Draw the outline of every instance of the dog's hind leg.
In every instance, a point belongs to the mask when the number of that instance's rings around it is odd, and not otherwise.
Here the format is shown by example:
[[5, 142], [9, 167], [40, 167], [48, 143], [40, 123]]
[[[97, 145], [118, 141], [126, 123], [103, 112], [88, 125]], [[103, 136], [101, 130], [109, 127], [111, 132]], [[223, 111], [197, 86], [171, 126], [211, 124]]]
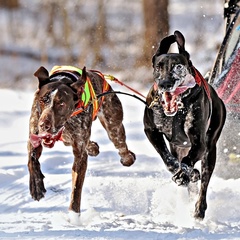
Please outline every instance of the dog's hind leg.
[[106, 96], [102, 105], [101, 109], [98, 114], [98, 117], [101, 123], [106, 130], [108, 134], [109, 139], [113, 142], [114, 146], [119, 150], [119, 154], [121, 158], [121, 163], [125, 166], [131, 166], [135, 161], [135, 154], [130, 151], [127, 146], [126, 142], [126, 138], [125, 129], [122, 122], [123, 120], [123, 111], [121, 103], [118, 97], [114, 94], [109, 94], [111, 95]]
[[[221, 127], [220, 127], [216, 131], [212, 125], [208, 128], [211, 129], [208, 133], [208, 138], [207, 149], [208, 149], [205, 153], [201, 163], [201, 169], [202, 173], [201, 180], [201, 184], [199, 196], [195, 206], [195, 218], [202, 219], [204, 218], [206, 209], [207, 209], [207, 203], [206, 199], [207, 191], [210, 180], [211, 177], [215, 167], [216, 161], [217, 150], [216, 147], [217, 141], [220, 135], [224, 122], [223, 122]], [[216, 120], [212, 122], [216, 123]]]
[[210, 179], [212, 175], [213, 171], [215, 167], [216, 159], [216, 146], [211, 146], [211, 149], [207, 152], [202, 160], [202, 164], [201, 171], [202, 171], [201, 182], [200, 190], [198, 199], [195, 206], [195, 212], [194, 217], [198, 219], [203, 219], [205, 215], [205, 212], [207, 208], [207, 203], [206, 199], [207, 191]]
[[[215, 167], [216, 162], [217, 148], [216, 146], [224, 125], [226, 116], [226, 112], [225, 107], [221, 100], [220, 102], [219, 102], [215, 99], [213, 107], [213, 111], [211, 120], [210, 125], [208, 129], [207, 136], [207, 149], [202, 160], [201, 165], [202, 176], [201, 177], [201, 184], [199, 196], [195, 206], [195, 218], [202, 219], [204, 218], [207, 207], [206, 196], [209, 183], [211, 177]], [[218, 102], [219, 104], [220, 105], [216, 105]]]

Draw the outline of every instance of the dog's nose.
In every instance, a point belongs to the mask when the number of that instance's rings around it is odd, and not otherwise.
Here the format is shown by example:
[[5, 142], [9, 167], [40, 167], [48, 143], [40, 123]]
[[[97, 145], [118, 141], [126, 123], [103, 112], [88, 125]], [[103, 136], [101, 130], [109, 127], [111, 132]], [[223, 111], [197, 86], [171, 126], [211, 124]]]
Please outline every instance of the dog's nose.
[[158, 85], [159, 85], [159, 89], [160, 88], [163, 90], [169, 90], [173, 87], [171, 83], [170, 82], [165, 80], [166, 81], [160, 81]]
[[49, 131], [51, 128], [51, 122], [47, 119], [43, 121], [41, 121], [39, 125], [42, 131]]

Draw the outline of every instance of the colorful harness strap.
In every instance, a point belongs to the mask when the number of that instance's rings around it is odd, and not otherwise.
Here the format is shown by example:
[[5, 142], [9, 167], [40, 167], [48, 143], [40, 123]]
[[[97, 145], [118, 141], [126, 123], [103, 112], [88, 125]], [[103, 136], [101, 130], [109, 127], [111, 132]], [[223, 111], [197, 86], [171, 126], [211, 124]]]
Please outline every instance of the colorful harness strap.
[[192, 68], [195, 74], [195, 79], [196, 83], [200, 86], [203, 85], [203, 87], [207, 95], [209, 102], [210, 106], [210, 110], [208, 122], [208, 127], [210, 123], [210, 118], [212, 114], [212, 101], [211, 97], [210, 90], [209, 86], [207, 82], [198, 70], [193, 66], [192, 67]]
[[[91, 102], [93, 105], [93, 114], [92, 118], [94, 121], [99, 110], [104, 99], [104, 97], [101, 98], [101, 101], [99, 105], [99, 103], [95, 92], [90, 79], [91, 78], [87, 77], [83, 92], [81, 98], [78, 105], [76, 109], [72, 114], [71, 116], [74, 116], [80, 113], [86, 109]], [[82, 69], [72, 66], [54, 66], [50, 72], [50, 76], [56, 73], [61, 72], [66, 72], [72, 74], [77, 80], [78, 78], [79, 77], [73, 74], [76, 72], [81, 75], [82, 75]], [[109, 90], [109, 85], [105, 79], [102, 73], [97, 71], [92, 70], [92, 72], [96, 72], [103, 80], [103, 92], [105, 92]]]
[[210, 102], [211, 102], [211, 98], [209, 86], [207, 82], [198, 70], [193, 66], [192, 67], [192, 68], [195, 74], [195, 80], [196, 82], [200, 87], [202, 84], [207, 95]]

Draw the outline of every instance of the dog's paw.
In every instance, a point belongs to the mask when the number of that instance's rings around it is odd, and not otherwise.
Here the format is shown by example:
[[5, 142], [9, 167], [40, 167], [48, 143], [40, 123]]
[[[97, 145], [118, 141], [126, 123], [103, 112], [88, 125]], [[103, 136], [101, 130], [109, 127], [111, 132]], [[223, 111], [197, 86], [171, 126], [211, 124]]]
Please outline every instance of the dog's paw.
[[100, 151], [99, 150], [99, 146], [96, 142], [90, 141], [89, 142], [87, 148], [87, 152], [89, 156], [96, 156], [98, 155]]
[[30, 178], [30, 193], [33, 199], [38, 201], [43, 198], [44, 198], [46, 191], [46, 190], [44, 186], [43, 180], [42, 179]]
[[135, 162], [136, 158], [135, 154], [133, 152], [130, 151], [126, 154], [122, 154], [121, 157], [120, 163], [121, 162], [123, 166], [130, 166]]
[[182, 185], [180, 186], [187, 186], [189, 183], [190, 182], [190, 178], [188, 170], [185, 166], [181, 166], [181, 168], [173, 175], [172, 179], [178, 186]]
[[196, 169], [194, 169], [183, 163], [181, 163], [181, 168], [176, 172], [172, 178], [173, 181], [178, 185], [187, 186], [191, 180], [191, 182], [196, 182], [199, 180], [200, 180], [200, 174], [198, 170]]
[[196, 169], [192, 169], [192, 171], [190, 173], [190, 181], [193, 182], [193, 183], [198, 181], [199, 179], [200, 181], [200, 172]]

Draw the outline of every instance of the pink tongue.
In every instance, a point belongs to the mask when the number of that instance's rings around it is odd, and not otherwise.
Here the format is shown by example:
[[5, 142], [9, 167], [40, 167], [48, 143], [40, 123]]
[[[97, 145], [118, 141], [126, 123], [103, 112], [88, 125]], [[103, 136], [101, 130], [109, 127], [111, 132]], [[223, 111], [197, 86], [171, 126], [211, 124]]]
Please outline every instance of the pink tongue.
[[42, 134], [37, 135], [35, 134], [30, 134], [30, 141], [33, 147], [36, 148], [41, 144], [42, 139], [48, 139], [46, 138], [51, 139], [52, 137], [52, 135], [48, 133], [44, 133]]
[[179, 86], [179, 88], [178, 86], [174, 92], [174, 95], [179, 95], [187, 90], [189, 87], [185, 86]]
[[167, 92], [163, 93], [164, 111], [166, 115], [170, 116], [174, 116], [178, 110], [178, 106], [177, 101], [178, 96], [190, 88], [193, 88], [196, 84], [194, 77], [190, 74], [187, 74], [182, 85], [178, 86], [175, 91], [171, 93], [169, 92]]
[[36, 148], [41, 144], [41, 140], [42, 138], [37, 135], [33, 134], [30, 134], [30, 141], [33, 147]]
[[196, 82], [194, 78], [191, 74], [187, 74], [185, 78], [183, 83], [179, 86], [178, 86], [174, 92], [174, 95], [178, 95], [186, 91], [187, 89], [192, 88], [196, 85]]
[[56, 133], [58, 134], [53, 135], [49, 133], [45, 133], [47, 132], [38, 135], [34, 134], [30, 134], [30, 141], [33, 147], [36, 148], [40, 145], [42, 140], [44, 139], [47, 140], [58, 141], [61, 137], [64, 127], [63, 127]]

